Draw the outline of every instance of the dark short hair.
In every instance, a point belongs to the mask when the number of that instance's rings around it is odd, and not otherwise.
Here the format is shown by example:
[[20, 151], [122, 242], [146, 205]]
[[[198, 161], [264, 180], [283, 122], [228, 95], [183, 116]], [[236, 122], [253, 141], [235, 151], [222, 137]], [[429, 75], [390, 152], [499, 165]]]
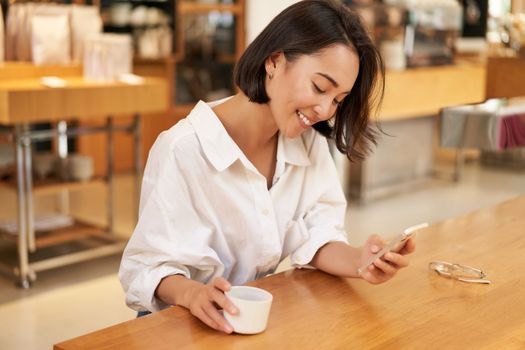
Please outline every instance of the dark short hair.
[[265, 87], [265, 79], [266, 75], [265, 64], [266, 59], [276, 52], [283, 52], [288, 62], [293, 61], [302, 55], [314, 54], [323, 49], [336, 44], [346, 45], [356, 52], [359, 58], [359, 73], [350, 94], [346, 96], [337, 109], [334, 120], [315, 123], [312, 127], [326, 137], [334, 139], [337, 149], [351, 160], [361, 160], [372, 150], [372, 146], [377, 144], [379, 125], [370, 122], [370, 116], [374, 108], [379, 106], [383, 98], [385, 69], [381, 56], [369, 36], [359, 16], [345, 5], [328, 0], [304, 0], [290, 6], [275, 17], [247, 48], [236, 65], [234, 73], [234, 82], [252, 102], [261, 103], [270, 102]]

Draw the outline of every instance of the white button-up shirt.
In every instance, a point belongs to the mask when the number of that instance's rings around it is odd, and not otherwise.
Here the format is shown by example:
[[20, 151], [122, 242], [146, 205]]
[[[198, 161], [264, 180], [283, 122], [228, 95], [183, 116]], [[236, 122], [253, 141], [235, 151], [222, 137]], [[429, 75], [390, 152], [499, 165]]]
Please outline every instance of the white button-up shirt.
[[290, 255], [292, 266], [307, 266], [319, 248], [330, 241], [346, 241], [344, 222], [346, 203], [326, 139], [313, 130], [305, 131], [300, 138], [290, 139], [279, 135], [276, 168], [271, 189], [267, 189], [267, 180], [247, 158], [229, 135], [211, 108], [215, 105], [199, 102], [189, 115], [167, 131], [161, 133], [150, 151], [143, 179], [138, 223], [124, 253], [118, 276], [126, 292], [126, 302], [132, 309], [154, 311], [167, 307], [153, 295], [161, 279], [169, 275], [178, 274], [205, 283], [220, 275], [236, 286], [257, 279], [273, 272], [283, 259]]

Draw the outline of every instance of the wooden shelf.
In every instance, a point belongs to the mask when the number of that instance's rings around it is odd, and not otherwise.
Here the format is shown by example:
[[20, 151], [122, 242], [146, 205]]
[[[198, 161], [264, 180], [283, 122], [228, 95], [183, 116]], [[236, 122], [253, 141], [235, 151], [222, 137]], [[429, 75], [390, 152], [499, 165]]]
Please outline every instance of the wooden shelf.
[[237, 4], [207, 4], [181, 1], [178, 7], [179, 14], [204, 14], [208, 13], [212, 11], [226, 12], [230, 12], [239, 15], [243, 13], [243, 7]]
[[154, 113], [165, 112], [167, 108], [168, 82], [163, 78], [145, 77], [143, 83], [135, 85], [126, 84], [118, 81], [110, 82], [102, 82], [86, 80], [81, 76], [65, 78], [67, 86], [58, 88], [50, 88], [43, 86], [39, 78], [11, 80], [5, 81], [0, 79], [0, 99], [3, 103], [0, 109], [0, 124], [10, 125], [27, 122], [33, 123], [75, 120], [77, 121], [92, 120], [98, 116], [118, 116], [148, 113]]
[[134, 56], [133, 59], [133, 64], [139, 64], [137, 65], [146, 64], [144, 65], [153, 64], [171, 64], [175, 62], [176, 56], [174, 54], [161, 58], [145, 58], [138, 56]]
[[0, 80], [9, 80], [26, 79], [39, 78], [43, 76], [55, 76], [64, 78], [69, 77], [82, 76], [83, 72], [82, 65], [78, 64], [60, 65], [50, 65], [38, 66], [28, 62], [0, 62]]
[[41, 249], [47, 247], [64, 243], [89, 238], [104, 238], [109, 235], [101, 228], [81, 223], [77, 223], [71, 227], [68, 227], [48, 232], [37, 234], [35, 243], [37, 249]]
[[[68, 227], [42, 232], [37, 232], [35, 235], [35, 244], [37, 249], [40, 249], [65, 243], [84, 239], [93, 238], [109, 241], [113, 240], [106, 231], [102, 228], [92, 225], [76, 221], [74, 225]], [[0, 235], [5, 239], [15, 243], [18, 239], [18, 235], [0, 231]]]
[[174, 63], [179, 64], [189, 64], [191, 65], [206, 64], [207, 66], [211, 64], [213, 65], [220, 64], [228, 64], [235, 65], [237, 61], [237, 55], [241, 54], [219, 54], [212, 60], [193, 60], [186, 58], [183, 54], [174, 56]]
[[[105, 185], [105, 181], [103, 177], [96, 177], [88, 181], [72, 181], [64, 182], [54, 178], [44, 180], [40, 180], [34, 181], [33, 186], [33, 195], [46, 195], [55, 193], [59, 191], [64, 190], [74, 191], [83, 189], [90, 186], [97, 185]], [[0, 187], [7, 188], [16, 191], [17, 187], [15, 181], [0, 181]]]

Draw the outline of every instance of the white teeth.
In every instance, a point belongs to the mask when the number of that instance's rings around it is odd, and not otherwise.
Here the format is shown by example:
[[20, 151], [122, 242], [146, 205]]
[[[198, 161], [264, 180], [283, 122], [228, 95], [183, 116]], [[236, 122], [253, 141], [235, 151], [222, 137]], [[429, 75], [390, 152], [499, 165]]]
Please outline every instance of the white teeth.
[[312, 123], [309, 119], [304, 116], [300, 111], [297, 111], [297, 114], [301, 120], [305, 125], [310, 126]]

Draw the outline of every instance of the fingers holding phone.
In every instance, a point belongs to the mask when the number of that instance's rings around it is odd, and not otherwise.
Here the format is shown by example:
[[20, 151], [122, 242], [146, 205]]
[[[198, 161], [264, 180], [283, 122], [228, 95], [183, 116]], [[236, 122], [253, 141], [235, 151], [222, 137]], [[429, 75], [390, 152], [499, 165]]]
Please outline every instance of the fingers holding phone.
[[406, 229], [387, 244], [383, 244], [382, 240], [378, 236], [374, 235], [369, 238], [363, 250], [362, 264], [358, 269], [358, 274], [364, 279], [371, 283], [375, 284], [384, 282], [392, 278], [399, 269], [408, 266], [408, 259], [405, 255], [412, 253], [415, 249], [415, 240], [413, 236], [417, 230], [427, 227], [427, 223], [412, 226]]
[[[385, 282], [392, 278], [396, 274], [398, 270], [407, 266], [408, 264], [408, 258], [400, 253], [390, 251], [381, 256], [377, 256], [371, 264], [365, 265], [366, 267], [362, 268], [359, 273], [362, 278], [370, 283], [377, 284]], [[376, 253], [371, 256], [376, 256], [377, 252]]]
[[414, 252], [416, 247], [416, 235], [415, 233], [410, 237], [408, 238], [400, 248], [397, 252], [401, 255], [405, 255], [410, 254]]

